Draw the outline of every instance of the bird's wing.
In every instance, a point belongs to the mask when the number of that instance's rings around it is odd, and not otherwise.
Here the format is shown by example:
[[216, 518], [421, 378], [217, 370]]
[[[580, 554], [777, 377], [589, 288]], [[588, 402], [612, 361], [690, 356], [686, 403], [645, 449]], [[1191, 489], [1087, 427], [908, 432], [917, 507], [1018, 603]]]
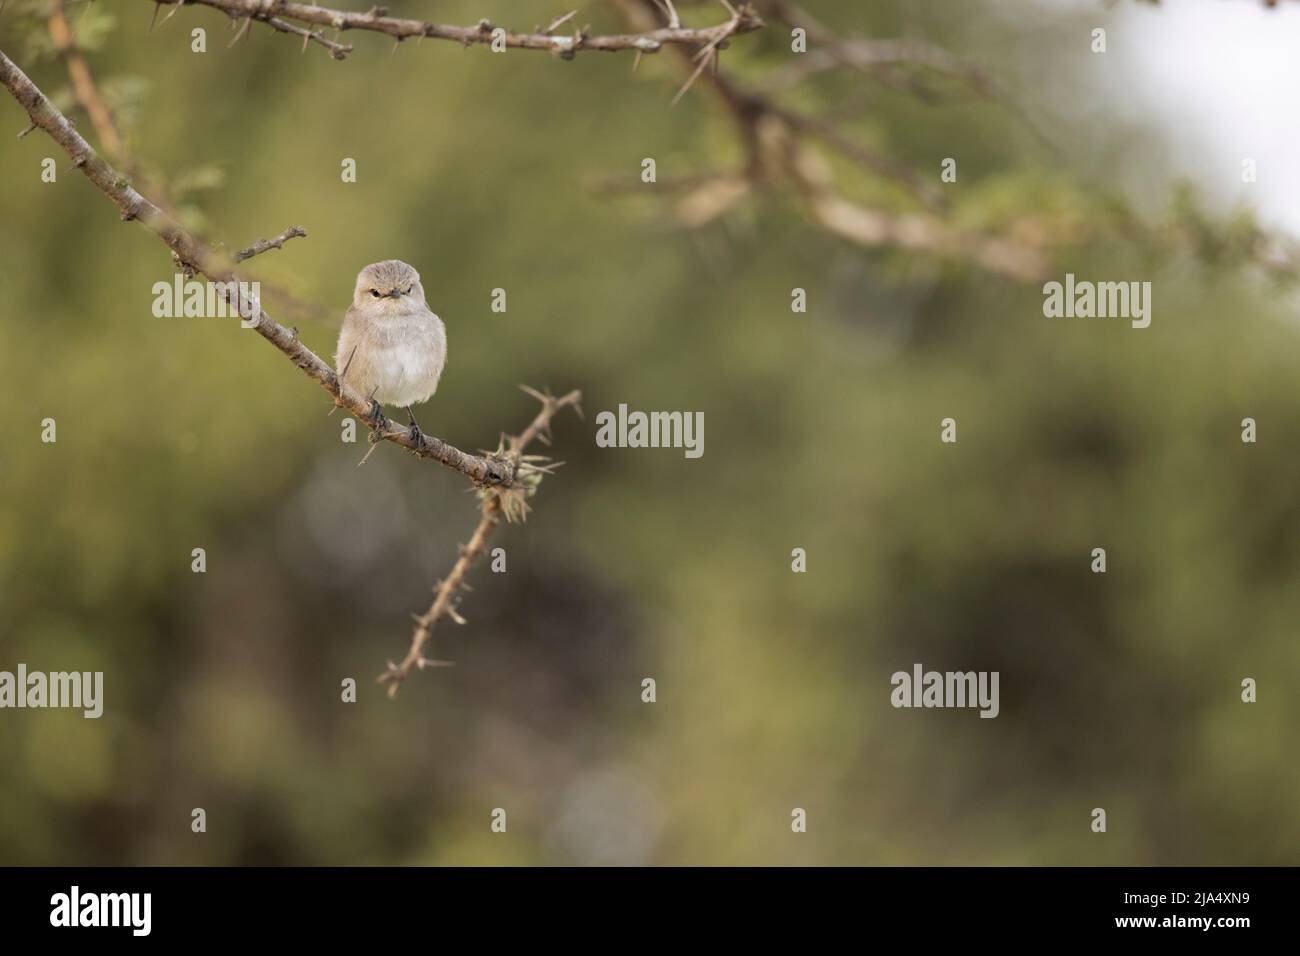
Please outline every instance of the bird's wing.
[[349, 307], [344, 317], [338, 341], [335, 357], [335, 370], [342, 377], [359, 341], [362, 324], [354, 304]]

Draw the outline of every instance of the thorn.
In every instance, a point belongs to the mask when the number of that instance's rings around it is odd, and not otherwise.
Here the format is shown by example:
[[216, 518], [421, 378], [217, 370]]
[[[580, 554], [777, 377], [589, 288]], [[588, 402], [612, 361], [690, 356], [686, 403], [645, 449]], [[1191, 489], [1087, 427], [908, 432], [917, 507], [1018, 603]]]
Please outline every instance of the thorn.
[[555, 19], [544, 29], [540, 31], [543, 35], [549, 35], [577, 15], [578, 11], [576, 9]]
[[242, 37], [247, 30], [251, 27], [252, 17], [250, 16], [245, 18], [244, 22], [228, 45], [228, 48], [233, 47]]
[[[672, 100], [670, 105], [674, 106], [679, 102], [705, 69], [710, 61], [707, 55], [699, 64], [691, 76], [681, 88]], [[712, 48], [708, 47], [702, 52], [707, 53], [712, 53]]]
[[[155, 0], [155, 6], [149, 27], [147, 32], [151, 33], [157, 20], [158, 14], [161, 8], [161, 3]], [[2, 5], [0, 5], [0, 10], [2, 10]]]

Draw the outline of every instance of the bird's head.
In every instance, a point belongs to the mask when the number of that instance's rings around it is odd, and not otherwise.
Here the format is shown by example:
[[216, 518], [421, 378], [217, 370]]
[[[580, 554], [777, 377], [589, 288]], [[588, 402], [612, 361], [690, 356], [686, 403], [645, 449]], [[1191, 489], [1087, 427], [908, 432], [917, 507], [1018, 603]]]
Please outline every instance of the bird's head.
[[403, 261], [393, 259], [370, 264], [363, 268], [358, 275], [354, 292], [354, 306], [372, 314], [395, 314], [428, 309], [418, 270]]

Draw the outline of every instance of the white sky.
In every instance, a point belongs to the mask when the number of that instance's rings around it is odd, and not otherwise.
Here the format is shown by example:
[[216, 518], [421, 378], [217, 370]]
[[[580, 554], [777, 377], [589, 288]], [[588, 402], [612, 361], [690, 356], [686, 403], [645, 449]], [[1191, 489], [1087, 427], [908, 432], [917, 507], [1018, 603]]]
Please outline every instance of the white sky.
[[[1213, 194], [1246, 200], [1264, 223], [1300, 236], [1300, 2], [1284, 0], [1277, 9], [1267, 9], [1261, 0], [1164, 0], [1157, 8], [1125, 0], [1108, 33], [1108, 53], [1121, 58], [1125, 72], [1139, 81], [1134, 93], [1158, 107], [1143, 113], [1162, 116], [1167, 139], [1180, 147], [1170, 159], [1175, 169]], [[1241, 160], [1247, 157], [1256, 160], [1258, 182], [1250, 186], [1241, 184]]]

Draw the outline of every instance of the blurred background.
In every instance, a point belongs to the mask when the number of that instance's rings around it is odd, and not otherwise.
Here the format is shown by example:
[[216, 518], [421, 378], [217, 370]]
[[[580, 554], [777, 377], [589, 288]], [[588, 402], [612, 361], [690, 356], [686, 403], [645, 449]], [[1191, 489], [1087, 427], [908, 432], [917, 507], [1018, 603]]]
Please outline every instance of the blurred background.
[[[449, 333], [449, 365], [420, 425], [467, 451], [493, 447], [537, 410], [516, 384], [583, 390], [587, 419], [558, 418], [551, 453], [566, 464], [542, 484], [528, 522], [499, 530], [508, 573], [476, 567], [461, 626], [439, 624], [430, 650], [457, 666], [413, 675], [393, 701], [374, 683], [478, 521], [464, 477], [385, 444], [359, 469], [366, 443], [344, 444], [330, 398], [255, 334], [228, 320], [154, 318], [152, 285], [173, 275], [168, 250], [143, 228], [126, 225], [40, 130], [16, 141], [27, 115], [0, 96], [0, 367], [8, 388], [0, 429], [0, 669], [103, 670], [105, 715], [11, 709], [0, 714], [0, 864], [1296, 864], [1299, 860], [1300, 592], [1300, 340], [1286, 232], [1299, 229], [1294, 88], [1300, 4], [970, 2], [804, 2], [802, 11], [839, 37], [923, 39], [982, 71], [899, 65], [817, 70], [777, 88], [791, 59], [789, 28], [774, 17], [722, 53], [721, 75], [816, 115], [942, 193], [937, 203], [817, 142], [805, 147], [851, 201], [978, 237], [940, 254], [835, 236], [770, 168], [749, 194], [702, 218], [692, 176], [755, 164], [707, 76], [670, 107], [689, 72], [676, 56], [582, 53], [575, 60], [349, 32], [346, 62], [257, 25], [238, 43], [222, 12], [187, 6], [150, 31], [151, 3], [69, 2], [66, 14], [135, 161], [200, 234], [235, 249], [299, 223], [309, 234], [247, 264], [273, 315], [328, 358], [360, 267], [390, 256], [414, 263]], [[1152, 281], [1153, 323], [1043, 319], [1041, 283], [1070, 271], [1081, 278]], [[891, 708], [889, 675], [912, 667], [1001, 672], [1001, 714]], [[705, 454], [596, 448], [594, 414], [618, 407], [705, 412]], [[0, 46], [94, 138], [48, 36], [48, 4], [12, 2], [0, 19]], [[542, 2], [389, 2], [393, 14], [530, 29], [566, 11]], [[1019, 276], [984, 267], [984, 237], [1010, 238], [1042, 261]], [[595, 33], [622, 32], [643, 11], [620, 2], [582, 8]], [[722, 4], [677, 4], [689, 25], [726, 22]], [[644, 157], [657, 160], [659, 188], [639, 182]], [[943, 417], [958, 420], [958, 444], [938, 442]], [[942, 158], [958, 158], [958, 182], [939, 183]], [[1108, 573], [1089, 572], [1093, 547], [1107, 548]], [[489, 832], [494, 807], [508, 810], [508, 834]], [[1108, 833], [1090, 832], [1092, 807], [1108, 810]], [[1259, 703], [1240, 702], [1242, 678], [1258, 681]], [[58, 158], [58, 183], [39, 180], [45, 156]], [[43, 418], [57, 419], [57, 444], [40, 443]], [[793, 807], [807, 809], [808, 833], [791, 833]], [[1258, 159], [1258, 183], [1242, 184], [1244, 157]], [[1239, 440], [1245, 416], [1258, 421], [1258, 443]], [[190, 832], [194, 807], [207, 810], [207, 834]], [[209, 51], [191, 53], [190, 30], [202, 26]], [[791, 573], [794, 547], [807, 549], [807, 574]], [[657, 703], [641, 702], [642, 678], [657, 680]], [[791, 312], [793, 288], [807, 289], [808, 312]], [[193, 548], [206, 548], [207, 573], [191, 573]], [[340, 182], [343, 158], [356, 159], [357, 183]], [[355, 705], [339, 700], [345, 677], [360, 687]], [[491, 311], [492, 289], [507, 289], [507, 312]], [[1107, 29], [1107, 53], [1090, 50], [1095, 27]]]

